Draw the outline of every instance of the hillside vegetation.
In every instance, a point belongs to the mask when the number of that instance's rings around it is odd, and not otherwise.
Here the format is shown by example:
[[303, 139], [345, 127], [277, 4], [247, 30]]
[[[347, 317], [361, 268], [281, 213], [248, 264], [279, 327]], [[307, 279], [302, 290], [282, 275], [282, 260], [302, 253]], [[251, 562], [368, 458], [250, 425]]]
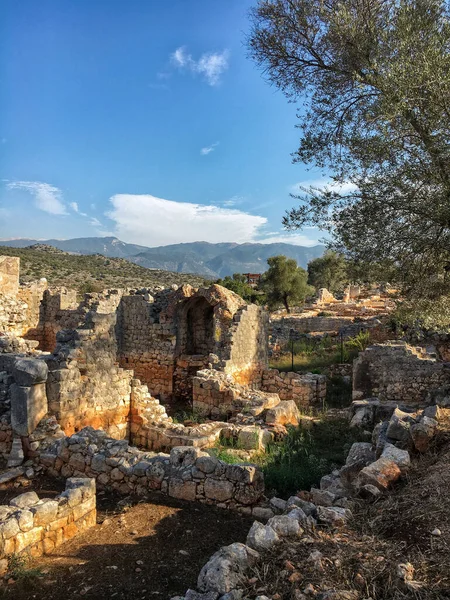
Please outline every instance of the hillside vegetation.
[[41, 245], [36, 247], [24, 248], [15, 248], [0, 246], [0, 255], [15, 256], [20, 257], [21, 263], [21, 282], [27, 282], [32, 281], [45, 277], [51, 286], [65, 286], [82, 292], [99, 291], [106, 288], [142, 287], [168, 286], [175, 284], [179, 285], [187, 283], [197, 287], [210, 283], [201, 276], [149, 269], [132, 263], [125, 259], [108, 257], [100, 255], [75, 255], [60, 251], [50, 246]]

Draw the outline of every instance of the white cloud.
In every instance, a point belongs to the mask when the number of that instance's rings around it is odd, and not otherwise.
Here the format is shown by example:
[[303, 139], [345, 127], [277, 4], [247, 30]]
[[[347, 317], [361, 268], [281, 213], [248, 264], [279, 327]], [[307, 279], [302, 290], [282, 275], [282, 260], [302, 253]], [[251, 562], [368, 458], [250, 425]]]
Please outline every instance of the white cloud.
[[301, 187], [305, 187], [307, 188], [311, 186], [315, 188], [327, 188], [333, 191], [339, 192], [345, 194], [355, 191], [358, 187], [356, 185], [350, 182], [345, 182], [341, 184], [336, 183], [332, 181], [325, 179], [317, 179], [313, 180], [307, 180], [299, 182], [288, 187], [288, 191], [294, 194], [301, 195], [302, 192]]
[[239, 210], [166, 200], [149, 195], [117, 194], [110, 198], [113, 208], [107, 215], [115, 222], [116, 229], [115, 234], [124, 241], [150, 246], [157, 246], [175, 243], [199, 241], [218, 242], [226, 242], [233, 241], [239, 243], [254, 241], [259, 231], [268, 221], [265, 217], [248, 214]]
[[247, 200], [247, 198], [243, 196], [234, 196], [220, 203], [226, 207], [230, 207], [235, 206], [241, 204]]
[[209, 146], [201, 148], [200, 153], [202, 155], [207, 155], [215, 150], [215, 149], [219, 144], [219, 142], [215, 142]]
[[36, 206], [40, 209], [51, 214], [58, 215], [66, 215], [67, 211], [62, 199], [62, 193], [60, 189], [47, 183], [27, 181], [14, 181], [6, 184], [9, 189], [20, 189], [28, 191], [34, 196]]
[[89, 216], [85, 213], [80, 211], [79, 208], [78, 203], [76, 202], [70, 202], [69, 205], [73, 211], [80, 215], [80, 216], [87, 217]]
[[265, 237], [261, 239], [255, 240], [260, 243], [264, 243], [268, 244], [273, 243], [283, 243], [309, 247], [321, 243], [315, 235], [313, 240], [306, 235], [298, 234], [290, 234], [285, 232], [279, 233], [275, 232], [271, 232], [267, 235], [270, 237]]
[[194, 60], [191, 54], [188, 54], [185, 47], [178, 47], [171, 56], [171, 60], [174, 65], [181, 69], [185, 68], [194, 73], [198, 73], [204, 77], [209, 85], [214, 86], [220, 82], [221, 75], [228, 69], [229, 63], [229, 51], [225, 49], [221, 52], [210, 52], [202, 54], [198, 61]]

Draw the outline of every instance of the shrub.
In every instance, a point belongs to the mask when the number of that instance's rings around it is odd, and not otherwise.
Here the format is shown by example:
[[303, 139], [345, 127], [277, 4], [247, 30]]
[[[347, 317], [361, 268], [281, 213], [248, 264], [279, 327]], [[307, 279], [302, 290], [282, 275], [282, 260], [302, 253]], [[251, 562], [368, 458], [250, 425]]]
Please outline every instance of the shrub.
[[319, 421], [313, 423], [310, 429], [301, 425], [295, 428], [290, 428], [289, 432], [283, 442], [271, 445], [265, 454], [258, 457], [258, 462], [262, 467], [265, 476], [266, 488], [284, 496], [295, 493], [302, 489], [309, 489], [313, 485], [319, 483], [321, 477], [344, 463], [351, 445], [356, 441], [360, 441], [360, 432], [354, 428], [350, 428], [347, 419], [330, 418], [325, 416]]

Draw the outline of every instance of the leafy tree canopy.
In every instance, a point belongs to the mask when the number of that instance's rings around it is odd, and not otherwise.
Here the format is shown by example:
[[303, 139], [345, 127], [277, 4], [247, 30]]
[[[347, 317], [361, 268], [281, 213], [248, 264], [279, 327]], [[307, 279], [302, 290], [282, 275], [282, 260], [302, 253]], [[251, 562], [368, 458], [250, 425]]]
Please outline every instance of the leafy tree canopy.
[[449, 290], [450, 252], [450, 37], [449, 0], [260, 0], [252, 12], [253, 27], [249, 42], [250, 53], [273, 83], [293, 101], [303, 101], [298, 113], [301, 139], [293, 160], [312, 164], [329, 172], [336, 185], [324, 189], [304, 188], [301, 205], [287, 213], [283, 223], [290, 229], [314, 224], [331, 233], [334, 247], [358, 261], [395, 267], [406, 289], [436, 296]]
[[307, 272], [297, 265], [296, 261], [285, 256], [279, 255], [268, 259], [269, 268], [263, 276], [261, 283], [261, 287], [266, 293], [268, 303], [271, 308], [275, 308], [283, 304], [289, 314], [292, 305], [296, 303], [303, 303], [307, 296], [314, 293], [314, 288], [307, 284]]
[[236, 273], [232, 277], [228, 276], [222, 279], [217, 280], [217, 284], [221, 285], [234, 292], [248, 302], [259, 303], [264, 297], [248, 284], [246, 276], [242, 274]]
[[308, 263], [308, 283], [312, 285], [317, 289], [326, 288], [333, 293], [342, 291], [349, 281], [348, 276], [347, 262], [344, 256], [331, 250], [327, 250], [322, 257], [314, 259]]

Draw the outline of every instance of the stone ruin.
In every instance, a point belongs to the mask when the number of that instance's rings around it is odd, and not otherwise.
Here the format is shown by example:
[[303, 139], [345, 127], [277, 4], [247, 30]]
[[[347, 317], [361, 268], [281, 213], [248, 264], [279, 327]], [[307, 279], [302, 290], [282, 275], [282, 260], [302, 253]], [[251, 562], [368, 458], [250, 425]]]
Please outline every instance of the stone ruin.
[[[124, 439], [153, 451], [169, 450], [180, 445], [205, 447], [214, 443], [231, 420], [233, 435], [239, 437], [240, 428], [269, 429], [275, 425], [296, 422], [299, 407], [320, 404], [325, 396], [325, 378], [319, 375], [282, 374], [268, 368], [268, 314], [262, 307], [246, 303], [236, 294], [218, 285], [196, 290], [188, 285], [166, 289], [108, 290], [78, 298], [76, 292], [65, 288], [49, 289], [44, 279], [35, 284], [19, 285], [19, 259], [7, 257], [0, 265], [3, 270], [0, 298], [0, 392], [1, 410], [0, 452], [5, 458], [9, 457], [14, 436], [30, 437], [43, 417], [54, 417], [64, 435], [71, 435], [88, 426], [102, 430], [115, 439]], [[168, 414], [174, 407], [197, 412], [205, 419], [221, 419], [189, 427], [174, 423]]]
[[[151, 489], [172, 497], [234, 509], [261, 520], [269, 520], [267, 526], [255, 521], [245, 545], [235, 544], [220, 550], [200, 572], [198, 587], [201, 592], [228, 593], [239, 584], [227, 578], [226, 584], [216, 584], [222, 569], [234, 562], [234, 550], [256, 556], [284, 537], [321, 523], [336, 528], [350, 518], [351, 497], [362, 492], [375, 498], [407, 471], [410, 456], [405, 447], [424, 452], [435, 434], [440, 410], [431, 404], [437, 396], [441, 407], [450, 407], [450, 366], [423, 349], [396, 342], [371, 346], [354, 363], [351, 425], [373, 430], [373, 442], [354, 444], [343, 468], [322, 478], [320, 489], [312, 489], [306, 500], [299, 497], [266, 499], [262, 471], [250, 464], [228, 465], [204, 451], [220, 437], [233, 440], [246, 450], [260, 450], [286, 433], [286, 425], [299, 423], [299, 408], [321, 406], [326, 394], [326, 379], [323, 375], [284, 373], [268, 368], [268, 315], [261, 307], [246, 304], [238, 295], [217, 285], [198, 290], [188, 286], [149, 290], [108, 290], [79, 298], [69, 289], [49, 290], [46, 280], [20, 287], [18, 258], [0, 262], [0, 453], [11, 468], [0, 474], [0, 485], [24, 474], [23, 454], [35, 471], [67, 479], [66, 491], [54, 500], [39, 500], [34, 492], [22, 494], [0, 509], [0, 571], [8, 553], [38, 555], [49, 552], [84, 529], [95, 525], [95, 487], [143, 496]], [[168, 413], [176, 407], [193, 409], [205, 418], [204, 424], [175, 424]], [[336, 327], [333, 316], [325, 326]], [[235, 569], [240, 577], [246, 566]]]

